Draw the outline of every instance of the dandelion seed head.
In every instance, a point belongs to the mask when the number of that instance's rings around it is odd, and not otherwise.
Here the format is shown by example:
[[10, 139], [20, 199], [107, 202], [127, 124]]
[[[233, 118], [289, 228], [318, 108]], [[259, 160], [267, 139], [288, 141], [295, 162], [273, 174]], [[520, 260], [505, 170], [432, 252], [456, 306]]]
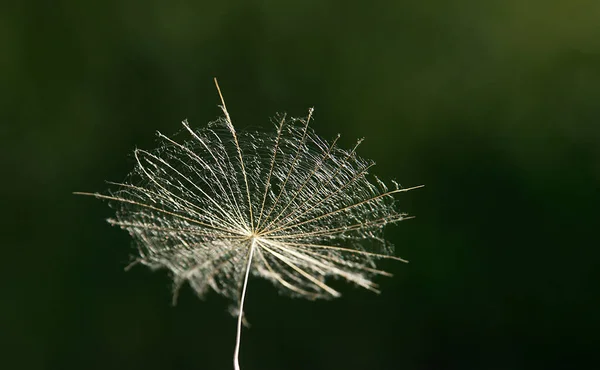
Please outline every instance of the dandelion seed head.
[[379, 292], [374, 276], [391, 274], [377, 268], [376, 263], [381, 258], [396, 259], [392, 245], [384, 240], [383, 231], [385, 225], [403, 220], [407, 216], [396, 209], [395, 195], [406, 190], [393, 181], [391, 187], [370, 173], [375, 163], [356, 154], [362, 139], [352, 148], [342, 149], [337, 144], [340, 135], [329, 142], [318, 136], [310, 126], [313, 110], [304, 118], [290, 118], [282, 114], [271, 120], [275, 129], [265, 132], [236, 132], [223, 101], [224, 117], [206, 126], [194, 129], [184, 120], [181, 132], [173, 138], [157, 132], [159, 147], [153, 150], [135, 149], [135, 168], [123, 183], [113, 183], [108, 195], [92, 194], [99, 198], [107, 199], [116, 212], [110, 223], [130, 232], [138, 251], [136, 261], [155, 269], [168, 269], [173, 277], [175, 296], [182, 285], [187, 282], [200, 297], [212, 290], [238, 303], [238, 334], [234, 359], [235, 368], [239, 370], [238, 357], [243, 305], [249, 275], [269, 279], [283, 294], [310, 299], [339, 297], [340, 293], [328, 285], [328, 278], [340, 278], [372, 291]]
[[[365, 288], [376, 291], [373, 275], [386, 275], [375, 267], [376, 259], [393, 256], [393, 247], [383, 239], [382, 229], [384, 225], [402, 220], [405, 215], [395, 210], [394, 194], [404, 190], [397, 185], [390, 189], [378, 178], [369, 179], [369, 172], [375, 163], [356, 155], [357, 145], [349, 150], [337, 147], [337, 138], [329, 142], [319, 137], [309, 125], [308, 118], [298, 119], [281, 115], [274, 118], [275, 129], [272, 133], [237, 132], [238, 150], [226, 119], [220, 119], [206, 127], [194, 129], [184, 120], [181, 135], [188, 138], [177, 141], [158, 132], [160, 147], [149, 151], [138, 149], [134, 152], [135, 168], [126, 180], [109, 193], [117, 215], [108, 222], [128, 231], [135, 241], [139, 252], [139, 262], [156, 269], [167, 268], [172, 274], [176, 291], [186, 281], [200, 297], [211, 289], [233, 300], [238, 299], [249, 247], [254, 241], [256, 248], [251, 274], [271, 280], [283, 293], [311, 299], [336, 297], [340, 294], [326, 284], [326, 277], [343, 278]], [[245, 169], [237, 156], [240, 152]], [[250, 194], [250, 203], [246, 199], [246, 191]]]

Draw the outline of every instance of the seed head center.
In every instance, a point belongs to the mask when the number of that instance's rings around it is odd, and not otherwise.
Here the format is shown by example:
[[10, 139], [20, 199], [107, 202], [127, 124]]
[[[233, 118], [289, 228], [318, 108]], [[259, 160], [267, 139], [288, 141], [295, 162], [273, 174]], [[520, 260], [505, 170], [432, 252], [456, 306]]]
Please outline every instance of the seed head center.
[[261, 238], [260, 234], [254, 231], [247, 233], [247, 239], [252, 242], [261, 240]]

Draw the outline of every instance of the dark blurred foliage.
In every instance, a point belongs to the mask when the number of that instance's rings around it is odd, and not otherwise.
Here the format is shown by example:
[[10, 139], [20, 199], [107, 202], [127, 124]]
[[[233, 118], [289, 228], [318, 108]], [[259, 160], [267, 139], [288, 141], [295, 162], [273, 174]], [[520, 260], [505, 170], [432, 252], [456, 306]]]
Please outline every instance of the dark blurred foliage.
[[128, 235], [102, 221], [113, 214], [104, 202], [72, 195], [71, 191], [105, 191], [105, 180], [121, 181], [132, 167], [131, 149], [155, 147], [155, 129], [170, 135], [180, 130], [182, 118], [200, 127], [220, 115], [212, 77], [218, 77], [236, 127], [272, 129], [268, 119], [280, 110], [301, 117], [311, 105], [316, 107], [314, 129], [325, 138], [342, 133], [341, 145], [349, 148], [357, 137], [367, 137], [358, 153], [379, 163], [373, 172], [407, 186], [426, 184], [426, 188], [399, 196], [400, 208], [418, 217], [387, 229], [387, 236], [410, 264], [383, 263], [396, 277], [379, 281], [384, 292], [379, 296], [335, 282], [345, 296], [332, 302], [310, 302], [279, 297], [267, 281], [251, 280], [246, 311], [252, 327], [243, 333], [242, 369], [546, 369], [589, 368], [598, 348], [598, 208], [600, 197], [600, 4], [597, 0], [549, 1], [402, 1], [362, 2], [330, 1], [210, 1], [36, 1], [8, 2], [0, 6], [0, 163], [2, 167], [2, 298], [0, 306], [1, 369], [230, 369], [236, 324], [227, 311], [228, 302], [213, 294], [201, 302], [187, 287], [173, 309], [168, 274], [139, 267], [123, 272], [132, 251]]

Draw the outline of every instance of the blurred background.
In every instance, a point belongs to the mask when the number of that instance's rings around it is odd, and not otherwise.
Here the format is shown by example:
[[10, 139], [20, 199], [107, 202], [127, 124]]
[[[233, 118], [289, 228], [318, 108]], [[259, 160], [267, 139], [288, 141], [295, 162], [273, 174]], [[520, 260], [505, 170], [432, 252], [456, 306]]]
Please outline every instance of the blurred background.
[[399, 207], [417, 218], [386, 229], [386, 236], [410, 264], [387, 262], [381, 265], [396, 276], [378, 279], [384, 293], [377, 295], [334, 281], [344, 296], [338, 300], [312, 302], [281, 297], [269, 283], [256, 279], [250, 281], [246, 311], [251, 327], [243, 332], [241, 358], [242, 369], [562, 369], [589, 366], [598, 348], [598, 226], [600, 175], [600, 2], [595, 0], [551, 1], [388, 1], [356, 3], [341, 1], [101, 1], [17, 1], [0, 6], [0, 127], [2, 253], [0, 316], [1, 369], [231, 369], [236, 323], [227, 310], [229, 302], [212, 293], [202, 302], [185, 286], [176, 307], [172, 307], [169, 274], [139, 267], [123, 272], [133, 252], [128, 234], [103, 221], [113, 213], [104, 201], [72, 195], [73, 191], [106, 191], [105, 180], [122, 181], [133, 166], [132, 149], [156, 147], [155, 131], [177, 133], [184, 118], [199, 127], [221, 115], [212, 78], [217, 77], [237, 129], [272, 129], [268, 119], [278, 111], [301, 117], [314, 105], [314, 130], [326, 139], [342, 133], [341, 146], [350, 148], [360, 136], [366, 138], [358, 153], [377, 162], [374, 173], [407, 186], [426, 184], [426, 188], [399, 195]]

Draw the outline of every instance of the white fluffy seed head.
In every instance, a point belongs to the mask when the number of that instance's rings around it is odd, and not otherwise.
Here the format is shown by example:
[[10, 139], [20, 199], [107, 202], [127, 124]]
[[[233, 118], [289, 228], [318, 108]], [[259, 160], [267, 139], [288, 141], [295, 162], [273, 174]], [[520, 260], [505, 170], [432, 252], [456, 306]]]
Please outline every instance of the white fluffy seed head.
[[155, 150], [134, 150], [135, 168], [124, 183], [112, 183], [116, 188], [108, 194], [76, 193], [108, 200], [116, 210], [116, 217], [108, 222], [128, 231], [135, 241], [139, 252], [135, 260], [152, 268], [166, 268], [172, 272], [174, 283], [174, 301], [181, 285], [187, 281], [200, 297], [210, 289], [239, 303], [232, 313], [238, 317], [236, 342], [233, 360], [235, 370], [239, 370], [239, 355], [244, 302], [250, 274], [270, 280], [284, 293], [309, 299], [338, 297], [339, 293], [326, 283], [328, 277], [341, 278], [378, 293], [373, 275], [391, 275], [377, 268], [375, 262], [382, 258], [403, 260], [394, 256], [392, 246], [383, 239], [382, 230], [385, 225], [403, 220], [407, 216], [396, 210], [394, 195], [411, 189], [402, 189], [395, 181], [391, 189], [376, 177], [368, 180], [368, 172], [375, 164], [356, 155], [361, 140], [349, 151], [336, 146], [339, 136], [330, 143], [322, 139], [309, 127], [313, 109], [305, 119], [287, 119], [284, 114], [274, 119], [275, 129], [272, 133], [236, 132], [215, 79], [225, 117], [195, 131], [184, 120], [183, 139], [176, 141], [158, 132], [161, 145]]
[[305, 119], [288, 119], [284, 114], [274, 119], [275, 129], [270, 133], [236, 132], [225, 109], [225, 117], [199, 129], [193, 129], [184, 120], [183, 139], [174, 140], [158, 132], [160, 147], [149, 151], [139, 149], [135, 151], [136, 167], [124, 183], [113, 183], [116, 187], [109, 195], [97, 197], [108, 199], [116, 210], [116, 217], [108, 222], [128, 231], [136, 242], [139, 252], [138, 261], [153, 268], [167, 268], [173, 275], [175, 291], [187, 281], [200, 297], [210, 289], [233, 300], [239, 299], [250, 247], [255, 245], [250, 274], [271, 280], [283, 293], [311, 299], [338, 297], [339, 293], [327, 285], [326, 277], [340, 277], [370, 290], [377, 291], [377, 285], [371, 281], [374, 275], [390, 275], [376, 268], [375, 261], [381, 258], [394, 258], [392, 246], [382, 238], [383, 225], [400, 221], [406, 216], [396, 210], [394, 194], [404, 191], [396, 183], [391, 189], [378, 179], [369, 180], [368, 173], [374, 163], [356, 155], [357, 145], [348, 151], [337, 147], [337, 138], [330, 142], [321, 139], [309, 126], [313, 109]]

